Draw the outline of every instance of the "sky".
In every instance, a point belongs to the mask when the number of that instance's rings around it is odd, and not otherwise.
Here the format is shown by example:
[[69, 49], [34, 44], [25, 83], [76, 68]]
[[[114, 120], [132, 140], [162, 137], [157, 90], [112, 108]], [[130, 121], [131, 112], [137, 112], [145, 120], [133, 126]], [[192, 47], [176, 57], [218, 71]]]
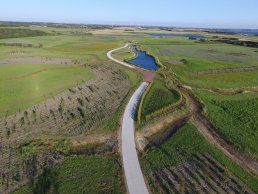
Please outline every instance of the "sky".
[[231, 28], [247, 28], [258, 29], [258, 0], [0, 0], [0, 21], [14, 21], [37, 22], [77, 23], [89, 24], [134, 25], [155, 25], [177, 27]]

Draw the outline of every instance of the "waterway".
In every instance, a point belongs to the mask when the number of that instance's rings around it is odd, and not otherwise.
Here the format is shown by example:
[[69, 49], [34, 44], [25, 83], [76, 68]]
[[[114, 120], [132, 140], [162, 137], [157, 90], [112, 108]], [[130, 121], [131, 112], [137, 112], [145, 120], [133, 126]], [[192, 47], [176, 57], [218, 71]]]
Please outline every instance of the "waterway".
[[156, 62], [154, 58], [150, 55], [148, 55], [145, 51], [141, 51], [136, 48], [136, 46], [132, 46], [132, 50], [136, 53], [137, 57], [133, 59], [128, 61], [129, 63], [145, 69], [152, 70], [156, 71], [159, 67], [159, 66]]

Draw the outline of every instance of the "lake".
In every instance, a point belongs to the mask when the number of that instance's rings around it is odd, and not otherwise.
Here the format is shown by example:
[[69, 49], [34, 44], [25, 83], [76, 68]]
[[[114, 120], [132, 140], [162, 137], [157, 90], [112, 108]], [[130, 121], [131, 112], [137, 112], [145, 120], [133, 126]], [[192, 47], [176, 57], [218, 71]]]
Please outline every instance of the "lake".
[[136, 46], [132, 46], [132, 50], [137, 54], [137, 57], [133, 59], [128, 61], [130, 63], [139, 67], [150, 70], [154, 70], [156, 71], [159, 67], [154, 58], [155, 57], [153, 57], [149, 55], [144, 51], [141, 51], [136, 48]]
[[208, 38], [205, 36], [194, 34], [174, 34], [158, 33], [146, 33], [151, 36], [162, 37], [172, 37], [170, 36], [175, 37], [181, 37], [192, 38], [201, 39]]
[[258, 30], [241, 29], [220, 29], [222, 30], [217, 30], [219, 31], [229, 33], [244, 35], [258, 35]]

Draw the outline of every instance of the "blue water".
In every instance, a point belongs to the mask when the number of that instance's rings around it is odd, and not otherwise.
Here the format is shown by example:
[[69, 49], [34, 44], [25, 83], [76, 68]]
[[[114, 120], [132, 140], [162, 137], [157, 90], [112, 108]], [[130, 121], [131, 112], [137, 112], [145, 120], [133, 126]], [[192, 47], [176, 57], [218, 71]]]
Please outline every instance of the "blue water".
[[172, 34], [156, 33], [146, 33], [151, 36], [155, 36], [160, 37], [160, 36], [167, 37], [171, 36], [176, 37], [181, 37], [194, 38], [199, 39], [204, 38], [208, 38], [205, 36], [194, 34]]
[[254, 30], [242, 29], [222, 29], [217, 31], [226, 32], [237, 34], [246, 35], [258, 35], [258, 30]]
[[132, 64], [140, 67], [145, 69], [152, 70], [157, 70], [159, 67], [155, 61], [155, 59], [151, 56], [146, 53], [147, 52], [136, 50], [138, 49], [134, 46], [132, 46], [132, 50], [136, 53], [137, 53], [137, 57], [136, 58], [129, 61], [128, 62]]

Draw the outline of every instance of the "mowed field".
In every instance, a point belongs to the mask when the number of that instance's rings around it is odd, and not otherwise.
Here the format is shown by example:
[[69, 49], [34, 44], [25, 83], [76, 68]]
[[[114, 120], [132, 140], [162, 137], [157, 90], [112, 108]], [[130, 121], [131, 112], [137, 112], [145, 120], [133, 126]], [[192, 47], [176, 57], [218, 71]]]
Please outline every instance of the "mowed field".
[[88, 80], [93, 79], [94, 75], [88, 69], [78, 65], [58, 64], [57, 65], [53, 64], [2, 64], [0, 67], [0, 91], [1, 89], [0, 98], [0, 117], [12, 114], [19, 111], [23, 110], [48, 98], [52, 97], [73, 86], [77, 84], [80, 84]]

